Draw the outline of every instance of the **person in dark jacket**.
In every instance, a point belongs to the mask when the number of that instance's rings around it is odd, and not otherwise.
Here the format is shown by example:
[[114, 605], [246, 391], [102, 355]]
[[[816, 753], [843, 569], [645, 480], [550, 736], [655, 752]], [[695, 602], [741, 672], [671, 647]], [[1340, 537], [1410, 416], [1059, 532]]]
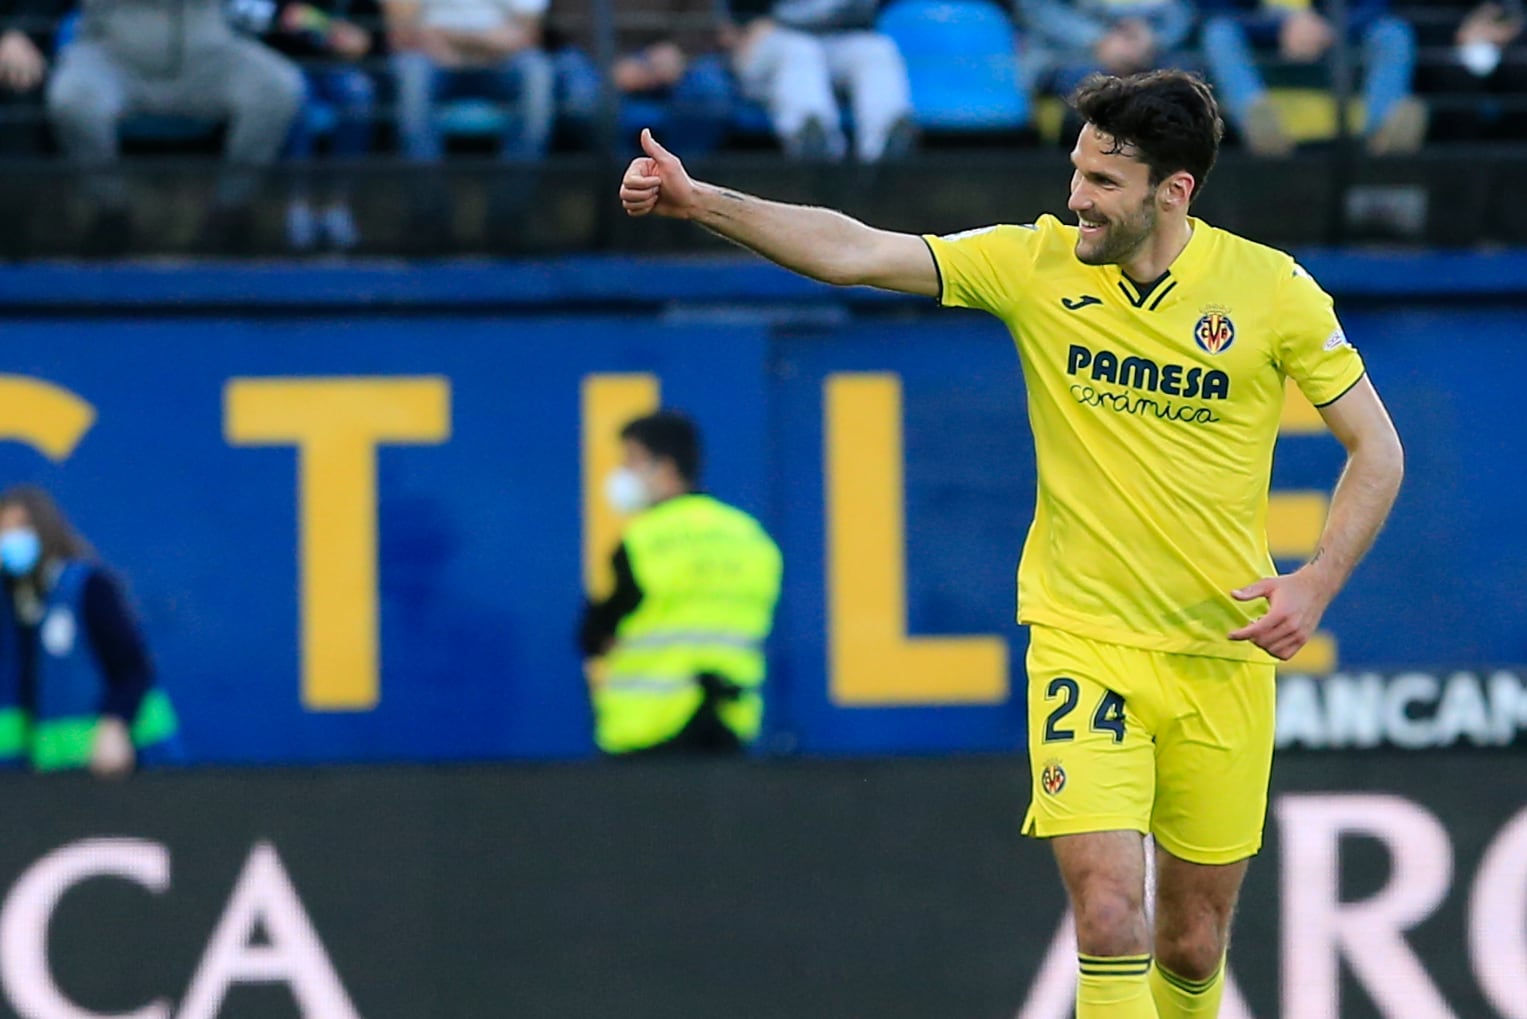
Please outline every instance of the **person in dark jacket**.
[[1427, 7], [1432, 17], [1416, 24], [1420, 49], [1434, 54], [1433, 59], [1417, 63], [1417, 84], [1419, 91], [1472, 97], [1475, 102], [1450, 109], [1447, 116], [1435, 118], [1432, 138], [1455, 140], [1516, 140], [1527, 137], [1527, 110], [1514, 101], [1527, 94], [1527, 10], [1521, 0], [1435, 0]]
[[[615, 12], [615, 61], [611, 75], [624, 115], [636, 101], [659, 116], [658, 123], [644, 123], [693, 155], [707, 154], [721, 145], [734, 109], [734, 86], [720, 47], [721, 23], [714, 0], [623, 0]], [[602, 76], [595, 59], [598, 49], [592, 0], [554, 0], [550, 8], [550, 35], [553, 39], [562, 117], [587, 141], [591, 140], [601, 102]]]
[[44, 153], [47, 141], [42, 104], [42, 88], [49, 66], [48, 54], [53, 50], [53, 28], [70, 10], [73, 0], [3, 0], [0, 4], [0, 157], [35, 156]]
[[0, 603], [0, 760], [28, 764], [38, 772], [84, 768], [103, 778], [130, 774], [139, 763], [168, 763], [178, 756], [176, 717], [163, 691], [158, 688], [141, 632], [120, 587], [45, 490], [22, 485], [0, 494], [0, 573], [4, 582]]
[[[66, 15], [73, 0], [0, 0], [0, 158], [32, 160], [43, 156], [51, 149], [42, 99], [53, 46], [54, 27]], [[0, 221], [7, 225], [0, 233], [0, 258], [23, 258], [31, 253], [33, 230], [57, 227], [35, 200], [35, 190], [14, 181], [0, 191]]]
[[[375, 0], [281, 0], [273, 5], [260, 33], [265, 42], [280, 53], [309, 63], [304, 73], [308, 99], [292, 123], [285, 155], [302, 163], [313, 158], [318, 142], [320, 114], [326, 109], [334, 111], [335, 123], [327, 146], [330, 157], [351, 161], [369, 155], [372, 149], [376, 101], [376, 84], [359, 62], [383, 49], [384, 34], [372, 28], [380, 23], [381, 11]], [[315, 212], [303, 173], [287, 212], [287, 240], [292, 249], [305, 252], [324, 244], [339, 252], [355, 248], [360, 239], [342, 179], [336, 180], [321, 208]]]

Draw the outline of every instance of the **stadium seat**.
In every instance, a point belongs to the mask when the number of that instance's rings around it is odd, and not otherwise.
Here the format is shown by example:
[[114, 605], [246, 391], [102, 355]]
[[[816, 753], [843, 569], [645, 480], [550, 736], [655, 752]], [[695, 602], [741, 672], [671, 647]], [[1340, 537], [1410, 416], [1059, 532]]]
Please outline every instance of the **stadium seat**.
[[1019, 83], [1013, 25], [1004, 11], [986, 0], [897, 0], [880, 15], [877, 27], [896, 41], [907, 63], [915, 114], [921, 127], [935, 131], [1011, 131], [1026, 126], [1030, 118], [1029, 99]]
[[[1268, 95], [1279, 116], [1284, 132], [1295, 142], [1326, 141], [1337, 137], [1337, 101], [1330, 89], [1300, 88], [1274, 88], [1269, 89]], [[1364, 104], [1360, 96], [1349, 100], [1347, 117], [1348, 129], [1354, 133], [1362, 132], [1365, 123]]]

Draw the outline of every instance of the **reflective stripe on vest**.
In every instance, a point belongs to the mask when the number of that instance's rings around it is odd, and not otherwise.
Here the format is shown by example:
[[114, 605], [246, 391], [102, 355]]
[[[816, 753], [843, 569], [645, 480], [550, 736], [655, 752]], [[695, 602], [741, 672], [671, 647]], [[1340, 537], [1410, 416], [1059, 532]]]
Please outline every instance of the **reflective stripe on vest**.
[[27, 755], [29, 719], [25, 710], [18, 706], [0, 709], [0, 762], [19, 761]]
[[698, 681], [693, 677], [665, 677], [625, 676], [609, 676], [602, 682], [602, 688], [607, 690], [667, 692], [696, 686]]
[[622, 641], [622, 649], [629, 651], [679, 646], [696, 647], [713, 647], [753, 652], [762, 650], [763, 639], [747, 635], [712, 631], [679, 630], [675, 631], [654, 631]]
[[[32, 765], [39, 772], [85, 767], [89, 764], [99, 716], [76, 716], [37, 722], [32, 740]], [[131, 729], [132, 743], [139, 749], [155, 745], [171, 738], [178, 730], [178, 722], [172, 705], [163, 691], [156, 688], [145, 694]]]

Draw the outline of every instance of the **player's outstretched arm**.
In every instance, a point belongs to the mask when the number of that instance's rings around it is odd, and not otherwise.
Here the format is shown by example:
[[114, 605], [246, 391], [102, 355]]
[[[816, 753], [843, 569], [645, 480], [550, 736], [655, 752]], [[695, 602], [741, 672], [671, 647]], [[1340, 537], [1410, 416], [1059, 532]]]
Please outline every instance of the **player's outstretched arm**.
[[1292, 574], [1264, 579], [1232, 593], [1238, 600], [1268, 599], [1269, 611], [1259, 619], [1229, 635], [1234, 640], [1250, 640], [1280, 659], [1292, 657], [1314, 632], [1324, 612], [1373, 543], [1397, 496], [1404, 470], [1402, 445], [1388, 414], [1370, 380], [1365, 376], [1344, 395], [1320, 410], [1326, 424], [1347, 450], [1348, 461], [1335, 489], [1321, 538], [1310, 561]]
[[629, 216], [653, 214], [692, 221], [801, 275], [836, 285], [865, 285], [925, 296], [938, 297], [940, 286], [938, 271], [926, 243], [916, 235], [879, 230], [833, 210], [774, 202], [693, 180], [677, 157], [657, 143], [648, 129], [640, 137], [646, 155], [633, 160], [623, 178], [619, 196]]

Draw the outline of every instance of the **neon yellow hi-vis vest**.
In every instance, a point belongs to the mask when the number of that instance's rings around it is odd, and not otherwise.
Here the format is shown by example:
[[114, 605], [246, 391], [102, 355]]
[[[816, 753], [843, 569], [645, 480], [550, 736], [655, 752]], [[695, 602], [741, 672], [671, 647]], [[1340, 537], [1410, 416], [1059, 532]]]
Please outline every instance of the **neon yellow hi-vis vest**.
[[593, 690], [596, 742], [606, 753], [623, 753], [655, 745], [677, 735], [701, 705], [704, 695], [697, 676], [710, 672], [742, 688], [742, 696], [718, 703], [719, 718], [746, 743], [756, 739], [763, 715], [762, 687], [766, 669], [763, 644], [771, 630], [783, 567], [777, 546], [754, 518], [706, 495], [692, 494], [670, 499], [642, 513], [629, 524], [622, 541], [643, 600], [617, 627], [615, 643], [606, 660], [603, 678]]

